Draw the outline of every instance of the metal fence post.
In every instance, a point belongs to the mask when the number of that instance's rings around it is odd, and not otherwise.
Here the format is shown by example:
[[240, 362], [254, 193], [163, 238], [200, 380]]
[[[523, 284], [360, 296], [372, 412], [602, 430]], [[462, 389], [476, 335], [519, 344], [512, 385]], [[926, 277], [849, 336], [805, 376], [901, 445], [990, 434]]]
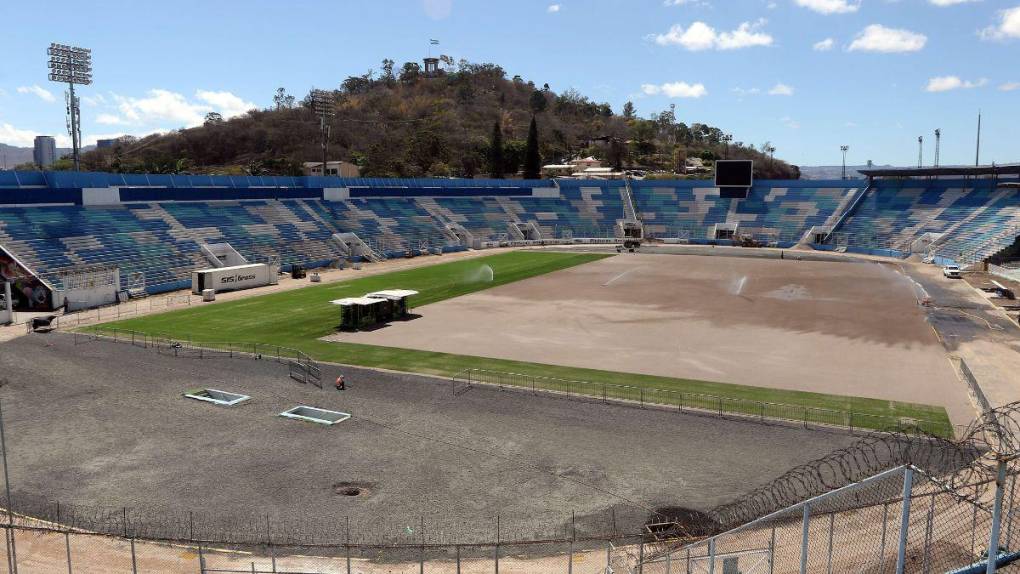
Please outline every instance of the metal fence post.
[[1007, 522], [1007, 529], [1005, 547], [1010, 549], [1011, 545], [1012, 534], [1013, 528], [1013, 517], [1016, 506], [1015, 495], [1015, 490], [1017, 478], [1015, 474], [1012, 479], [1010, 490], [1009, 502], [1007, 506], [1006, 518]]
[[802, 540], [801, 553], [800, 574], [807, 574], [809, 535], [810, 511], [810, 507], [808, 504], [804, 504], [802, 522]]
[[501, 516], [497, 515], [496, 542], [494, 552], [494, 558], [495, 574], [499, 574], [499, 552], [500, 530], [500, 517]]
[[908, 467], [904, 469], [903, 488], [903, 494], [901, 518], [901, 524], [899, 536], [896, 566], [896, 574], [903, 574], [905, 566], [907, 537], [909, 529], [910, 511], [913, 472], [912, 468]]
[[776, 529], [774, 525], [771, 529], [771, 533], [769, 551], [769, 561], [768, 565], [769, 569], [769, 574], [774, 574], [775, 555]]
[[65, 531], [65, 540], [66, 560], [68, 568], [68, 574], [73, 574], [72, 562], [71, 557], [70, 540], [69, 531]]
[[1000, 530], [1001, 526], [1003, 495], [1004, 495], [1007, 464], [1006, 460], [1000, 459], [998, 462], [998, 469], [996, 481], [996, 489], [992, 517], [991, 531], [989, 539], [988, 551], [987, 555], [988, 559], [986, 570], [986, 574], [994, 574], [997, 570], [997, 559], [999, 552]]
[[644, 541], [643, 537], [639, 543], [639, 552], [637, 570], [637, 574], [643, 574], [644, 558]]
[[827, 554], [827, 573], [832, 574], [832, 560], [833, 552], [834, 532], [834, 528], [835, 512], [830, 513]]
[[881, 539], [879, 549], [879, 554], [878, 559], [880, 572], [883, 568], [881, 567], [884, 563], [884, 554], [886, 546], [887, 534], [887, 524], [889, 504], [887, 501], [883, 506], [882, 528]]
[[[715, 568], [716, 544], [716, 540], [714, 536], [713, 538], [709, 539], [708, 560], [708, 574], [714, 574]], [[667, 569], [667, 574], [669, 573], [669, 569]]]
[[134, 538], [131, 538], [130, 541], [131, 556], [132, 564], [132, 573], [137, 574], [138, 570], [137, 569], [137, 563], [135, 547], [135, 542]]

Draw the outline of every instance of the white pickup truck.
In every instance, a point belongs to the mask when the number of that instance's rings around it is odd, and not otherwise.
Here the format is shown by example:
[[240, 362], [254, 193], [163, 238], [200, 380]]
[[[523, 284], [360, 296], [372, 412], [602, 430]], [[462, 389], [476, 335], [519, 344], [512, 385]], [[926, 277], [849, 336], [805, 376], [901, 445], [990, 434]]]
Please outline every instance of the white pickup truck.
[[960, 268], [959, 266], [950, 264], [943, 267], [943, 274], [946, 278], [957, 279], [962, 277]]

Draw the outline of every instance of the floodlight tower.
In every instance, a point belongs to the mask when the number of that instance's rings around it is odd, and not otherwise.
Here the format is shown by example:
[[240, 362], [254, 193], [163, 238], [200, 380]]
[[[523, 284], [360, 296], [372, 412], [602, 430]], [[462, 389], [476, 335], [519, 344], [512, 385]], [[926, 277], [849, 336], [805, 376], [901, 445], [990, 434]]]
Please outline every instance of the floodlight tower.
[[730, 153], [730, 145], [733, 139], [733, 134], [726, 134], [721, 137], [725, 144], [725, 155], [728, 160]]
[[940, 163], [940, 146], [941, 130], [936, 128], [934, 132], [935, 136], [935, 148], [934, 167], [939, 167]]
[[923, 167], [923, 136], [918, 136], [919, 151], [918, 160], [918, 168]]
[[847, 179], [846, 172], [846, 155], [849, 149], [849, 145], [842, 145], [840, 148], [842, 152], [842, 179]]
[[335, 110], [335, 102], [332, 92], [325, 90], [313, 89], [311, 95], [311, 101], [314, 112], [320, 117], [320, 125], [322, 152], [322, 175], [327, 176], [327, 149], [330, 130], [330, 119], [334, 116]]
[[69, 90], [65, 95], [67, 107], [67, 128], [72, 140], [72, 147], [74, 170], [80, 171], [80, 147], [81, 139], [79, 98], [75, 94], [75, 85], [90, 85], [92, 81], [92, 58], [90, 49], [70, 46], [52, 42], [47, 51], [49, 58], [49, 80], [68, 84]]
[[767, 146], [766, 150], [769, 154], [770, 158], [770, 163], [769, 161], [770, 168], [772, 167], [774, 159], [774, 153], [777, 149], [773, 146], [769, 145], [770, 146]]

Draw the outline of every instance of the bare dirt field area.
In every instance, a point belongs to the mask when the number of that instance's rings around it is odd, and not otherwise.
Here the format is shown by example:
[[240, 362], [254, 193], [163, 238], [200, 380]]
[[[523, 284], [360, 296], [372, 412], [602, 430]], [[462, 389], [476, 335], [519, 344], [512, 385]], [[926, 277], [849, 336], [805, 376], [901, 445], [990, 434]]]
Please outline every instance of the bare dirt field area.
[[373, 331], [338, 335], [342, 341], [627, 372], [943, 405], [954, 421], [967, 422], [974, 416], [972, 407], [919, 303], [917, 285], [895, 264], [849, 259], [841, 261], [809, 261], [771, 258], [709, 257], [653, 254], [624, 254], [611, 258], [415, 309], [422, 318]]
[[[197, 529], [259, 524], [270, 516], [281, 542], [288, 531], [306, 541], [325, 538], [334, 543], [348, 516], [355, 541], [416, 541], [422, 519], [431, 540], [488, 541], [494, 537], [495, 519], [500, 515], [503, 541], [562, 534], [574, 515], [580, 535], [609, 527], [634, 533], [661, 507], [711, 508], [854, 440], [851, 435], [539, 396], [479, 387], [457, 396], [446, 381], [412, 375], [345, 368], [349, 390], [320, 389], [288, 379], [286, 366], [267, 360], [176, 357], [124, 343], [96, 341], [75, 345], [74, 335], [25, 335], [0, 347], [0, 371], [10, 382], [2, 390], [14, 503], [43, 500], [104, 506], [163, 518], [194, 510]], [[351, 413], [352, 418], [331, 427], [279, 417], [280, 413], [299, 404]], [[233, 407], [223, 407], [183, 397], [185, 391], [205, 387], [249, 395], [251, 399]], [[340, 369], [326, 366], [324, 377], [331, 381]]]

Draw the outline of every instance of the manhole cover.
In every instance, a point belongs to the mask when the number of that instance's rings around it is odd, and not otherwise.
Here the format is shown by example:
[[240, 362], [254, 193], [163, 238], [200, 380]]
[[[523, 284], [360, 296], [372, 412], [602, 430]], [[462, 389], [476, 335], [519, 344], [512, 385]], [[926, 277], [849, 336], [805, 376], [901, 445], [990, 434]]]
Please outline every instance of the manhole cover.
[[333, 485], [333, 490], [338, 495], [346, 497], [365, 497], [371, 494], [371, 485], [366, 483], [354, 482], [339, 482]]

